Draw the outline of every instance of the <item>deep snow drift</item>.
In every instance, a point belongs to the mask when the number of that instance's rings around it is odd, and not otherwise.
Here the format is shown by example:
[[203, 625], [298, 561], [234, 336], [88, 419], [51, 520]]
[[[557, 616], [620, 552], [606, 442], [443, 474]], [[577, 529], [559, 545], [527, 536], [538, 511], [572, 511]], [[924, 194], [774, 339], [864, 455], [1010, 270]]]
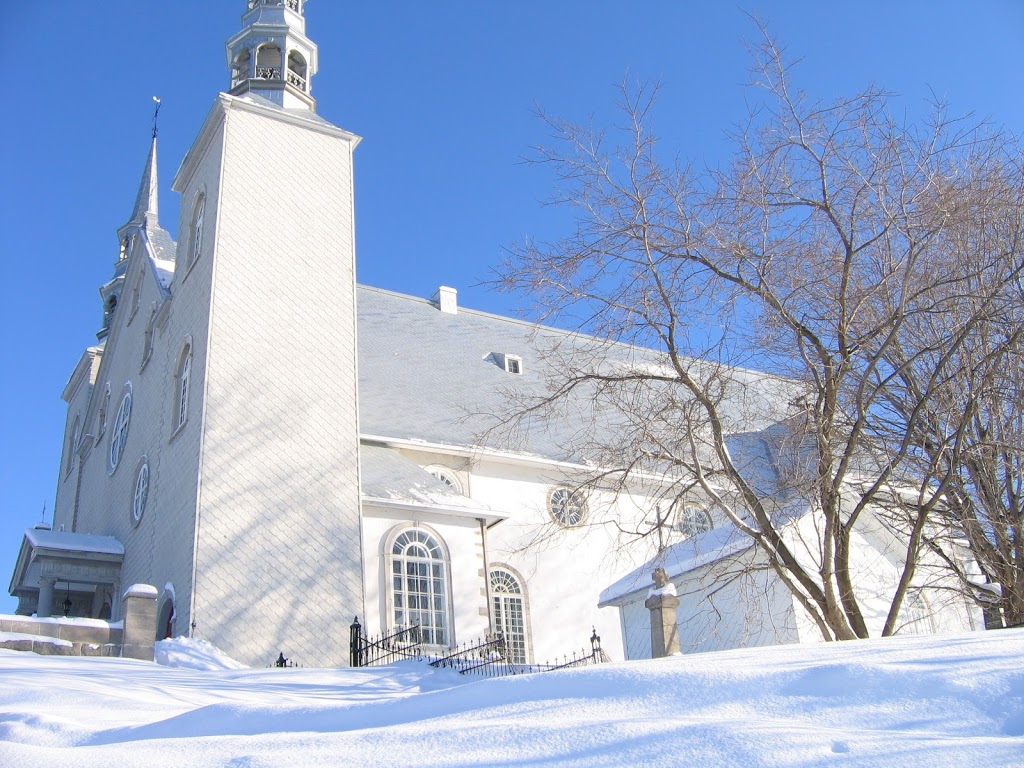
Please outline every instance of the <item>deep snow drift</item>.
[[160, 665], [113, 659], [79, 659], [0, 651], [0, 766], [310, 766], [744, 766], [1024, 766], [1024, 629], [948, 637], [911, 638], [746, 650], [627, 663], [496, 680], [470, 680], [414, 662], [364, 670], [244, 669], [203, 643], [185, 640], [158, 644]]

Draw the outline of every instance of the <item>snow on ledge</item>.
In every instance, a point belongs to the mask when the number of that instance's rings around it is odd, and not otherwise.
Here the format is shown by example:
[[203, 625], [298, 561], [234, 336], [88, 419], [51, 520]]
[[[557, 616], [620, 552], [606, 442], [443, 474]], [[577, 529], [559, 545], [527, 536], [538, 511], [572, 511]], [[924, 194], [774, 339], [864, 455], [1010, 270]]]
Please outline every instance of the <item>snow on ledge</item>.
[[56, 638], [23, 633], [9, 632], [0, 632], [0, 643], [12, 641], [28, 641], [70, 648], [73, 647], [73, 643], [69, 641]]
[[124, 598], [131, 597], [150, 597], [154, 599], [158, 597], [159, 593], [156, 587], [146, 584], [135, 584], [127, 588], [123, 596]]

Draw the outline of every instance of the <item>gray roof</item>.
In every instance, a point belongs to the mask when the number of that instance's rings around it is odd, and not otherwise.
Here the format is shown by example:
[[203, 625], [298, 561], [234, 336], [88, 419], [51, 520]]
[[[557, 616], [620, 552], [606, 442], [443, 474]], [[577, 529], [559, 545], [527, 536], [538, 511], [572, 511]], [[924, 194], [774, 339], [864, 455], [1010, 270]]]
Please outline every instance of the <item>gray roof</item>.
[[[589, 446], [608, 442], [625, 427], [620, 412], [598, 405], [593, 391], [581, 389], [552, 417], [525, 420], [515, 431], [500, 426], [499, 419], [523, 403], [547, 394], [550, 386], [563, 382], [562, 367], [573, 354], [600, 359], [602, 367], [619, 371], [665, 365], [663, 357], [655, 351], [614, 343], [460, 307], [456, 315], [441, 312], [433, 302], [369, 287], [358, 287], [359, 400], [361, 434], [469, 447], [482, 446], [553, 460], [584, 464], [595, 461]], [[763, 429], [779, 419], [795, 384], [742, 368], [730, 372], [737, 384], [725, 410], [736, 431]], [[499, 362], [501, 353], [522, 358], [522, 375], [509, 374]]]

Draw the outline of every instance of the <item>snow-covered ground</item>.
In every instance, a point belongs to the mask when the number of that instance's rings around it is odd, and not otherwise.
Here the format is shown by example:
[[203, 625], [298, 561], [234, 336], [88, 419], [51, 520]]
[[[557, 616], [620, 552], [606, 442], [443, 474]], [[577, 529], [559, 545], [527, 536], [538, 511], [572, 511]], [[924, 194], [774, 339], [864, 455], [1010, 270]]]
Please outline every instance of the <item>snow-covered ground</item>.
[[0, 651], [0, 766], [233, 766], [555, 766], [914, 766], [1024, 766], [1024, 629], [950, 637], [912, 638], [732, 651], [493, 680], [470, 680], [414, 662], [365, 670], [245, 669], [200, 642], [180, 641], [159, 644], [160, 665], [114, 659], [82, 659]]

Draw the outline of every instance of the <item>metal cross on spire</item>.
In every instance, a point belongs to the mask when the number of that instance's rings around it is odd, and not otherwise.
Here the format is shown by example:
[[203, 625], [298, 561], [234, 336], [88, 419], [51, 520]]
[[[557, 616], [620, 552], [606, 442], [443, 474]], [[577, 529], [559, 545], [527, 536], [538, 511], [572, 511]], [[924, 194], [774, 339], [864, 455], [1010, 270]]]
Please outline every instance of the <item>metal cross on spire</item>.
[[155, 106], [153, 118], [153, 126], [152, 137], [157, 139], [158, 129], [158, 117], [161, 106], [161, 101], [159, 97], [153, 96], [153, 101], [155, 102]]

